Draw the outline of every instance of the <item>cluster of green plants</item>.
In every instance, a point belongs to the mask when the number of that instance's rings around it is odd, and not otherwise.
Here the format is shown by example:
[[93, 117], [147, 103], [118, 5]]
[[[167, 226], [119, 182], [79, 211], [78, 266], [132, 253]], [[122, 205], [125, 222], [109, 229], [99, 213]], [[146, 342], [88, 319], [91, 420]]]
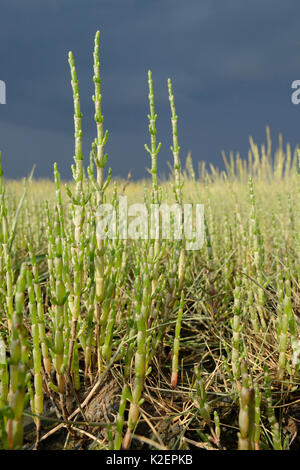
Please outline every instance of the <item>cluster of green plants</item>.
[[[297, 431], [299, 395], [300, 229], [299, 225], [300, 187], [297, 151], [285, 146], [280, 135], [278, 148], [273, 154], [269, 128], [266, 145], [259, 147], [250, 138], [250, 149], [246, 161], [238, 155], [224, 155], [225, 171], [200, 163], [196, 172], [190, 154], [181, 167], [177, 128], [177, 118], [171, 80], [168, 84], [171, 118], [173, 166], [168, 181], [160, 181], [157, 171], [157, 160], [161, 145], [158, 141], [152, 75], [149, 70], [149, 122], [150, 144], [145, 147], [151, 158], [151, 179], [140, 182], [113, 180], [105, 150], [109, 132], [104, 132], [99, 57], [99, 35], [97, 31], [94, 52], [94, 94], [96, 137], [91, 146], [89, 166], [85, 168], [82, 147], [82, 119], [78, 81], [72, 52], [69, 56], [74, 105], [75, 153], [72, 168], [73, 183], [61, 184], [58, 168], [54, 163], [54, 182], [33, 181], [31, 177], [23, 183], [4, 180], [0, 171], [0, 443], [4, 449], [21, 449], [28, 444], [23, 418], [30, 417], [35, 426], [35, 447], [45, 445], [50, 436], [65, 430], [63, 448], [69, 440], [83, 439], [85, 448], [112, 449], [148, 448], [171, 449], [205, 448], [220, 449], [289, 449], [300, 444]], [[176, 202], [203, 203], [205, 208], [204, 246], [198, 250], [185, 250], [184, 240], [102, 238], [97, 230], [100, 206], [107, 201], [116, 207], [119, 195], [127, 195], [129, 200], [139, 200], [147, 205]], [[119, 385], [116, 414], [111, 420], [104, 414], [98, 423], [88, 419], [88, 406], [111, 380]], [[56, 414], [54, 418], [47, 417], [46, 406], [50, 402]]]

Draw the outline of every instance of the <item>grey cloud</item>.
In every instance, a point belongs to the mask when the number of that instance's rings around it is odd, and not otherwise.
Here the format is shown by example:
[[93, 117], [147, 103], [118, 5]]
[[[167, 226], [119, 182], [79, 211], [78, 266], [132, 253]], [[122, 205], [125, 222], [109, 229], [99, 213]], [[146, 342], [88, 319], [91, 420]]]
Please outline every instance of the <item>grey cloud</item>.
[[72, 96], [67, 59], [68, 50], [73, 50], [79, 78], [82, 107], [85, 150], [86, 156], [95, 132], [91, 96], [93, 92], [92, 71], [92, 57], [93, 39], [96, 29], [101, 29], [101, 66], [105, 125], [110, 131], [109, 151], [114, 173], [126, 175], [128, 167], [135, 168], [135, 176], [144, 176], [147, 159], [143, 146], [147, 140], [147, 69], [152, 68], [158, 115], [158, 133], [164, 144], [160, 164], [163, 169], [169, 156], [170, 125], [166, 79], [172, 77], [180, 126], [179, 131], [183, 152], [193, 150], [194, 158], [220, 163], [220, 151], [223, 147], [247, 150], [247, 136], [251, 133], [263, 136], [265, 125], [270, 124], [275, 131], [280, 130], [295, 142], [297, 138], [296, 124], [299, 109], [290, 103], [290, 83], [298, 78], [300, 42], [298, 28], [299, 4], [297, 0], [253, 0], [249, 2], [214, 0], [154, 0], [149, 2], [138, 0], [90, 0], [83, 4], [82, 0], [54, 0], [50, 2], [9, 0], [1, 5], [0, 30], [0, 78], [7, 82], [7, 105], [0, 107], [0, 148], [5, 149], [7, 174], [12, 177], [19, 154], [27, 155], [25, 163], [18, 165], [18, 172], [27, 174], [26, 164], [38, 160], [37, 174], [45, 175], [50, 168], [41, 155], [46, 153], [48, 161], [59, 155], [64, 177], [70, 177], [69, 165], [72, 157], [73, 119]]

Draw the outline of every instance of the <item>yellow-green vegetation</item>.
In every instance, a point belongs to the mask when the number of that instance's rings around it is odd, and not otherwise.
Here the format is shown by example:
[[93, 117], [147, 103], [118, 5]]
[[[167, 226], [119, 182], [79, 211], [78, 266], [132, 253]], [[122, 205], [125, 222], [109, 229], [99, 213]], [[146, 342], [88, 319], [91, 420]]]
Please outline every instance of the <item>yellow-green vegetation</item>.
[[[50, 448], [57, 434], [60, 448], [78, 447], [92, 449], [203, 449], [298, 449], [300, 344], [299, 331], [300, 294], [300, 181], [298, 155], [280, 137], [277, 148], [273, 152], [269, 128], [265, 145], [258, 147], [251, 138], [248, 157], [243, 161], [239, 155], [224, 155], [225, 171], [201, 163], [195, 168], [190, 154], [181, 164], [176, 110], [171, 81], [166, 86], [170, 102], [170, 141], [174, 164], [168, 180], [160, 181], [156, 166], [161, 145], [158, 141], [152, 74], [148, 74], [150, 143], [145, 147], [150, 156], [152, 179], [138, 182], [113, 179], [105, 152], [108, 132], [104, 130], [99, 55], [99, 35], [97, 31], [94, 50], [95, 118], [96, 137], [91, 146], [88, 169], [82, 151], [82, 130], [84, 126], [80, 107], [79, 88], [73, 55], [69, 53], [74, 105], [75, 150], [72, 182], [67, 185], [60, 181], [59, 168], [54, 164], [54, 181], [5, 181], [0, 171], [0, 447], [8, 449], [35, 447]], [[100, 219], [99, 208], [109, 202], [117, 209], [119, 196], [127, 196], [128, 203], [159, 204], [204, 204], [204, 246], [196, 250], [185, 250], [184, 239], [124, 239], [120, 226], [114, 239], [101, 237], [97, 228]], [[94, 420], [91, 406], [98, 398], [101, 414]], [[29, 416], [35, 430], [27, 433]], [[55, 413], [49, 415], [49, 405]]]

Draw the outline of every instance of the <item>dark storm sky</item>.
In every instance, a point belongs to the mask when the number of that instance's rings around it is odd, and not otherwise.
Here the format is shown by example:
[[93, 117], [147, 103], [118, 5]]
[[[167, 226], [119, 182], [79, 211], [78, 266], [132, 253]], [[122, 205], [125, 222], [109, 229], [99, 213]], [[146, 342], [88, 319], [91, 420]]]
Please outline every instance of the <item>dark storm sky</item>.
[[91, 96], [93, 92], [92, 69], [93, 36], [98, 28], [101, 32], [101, 64], [104, 124], [110, 133], [108, 145], [109, 163], [115, 176], [126, 176], [131, 169], [134, 178], [148, 176], [145, 168], [150, 166], [150, 159], [144, 148], [144, 143], [149, 142], [147, 114], [148, 110], [147, 69], [152, 69], [156, 104], [158, 139], [162, 141], [162, 149], [159, 155], [159, 167], [162, 172], [167, 172], [167, 160], [172, 161], [169, 104], [167, 90], [167, 78], [172, 77], [177, 112], [182, 161], [190, 149], [195, 165], [200, 159], [222, 166], [221, 149], [238, 151], [245, 157], [248, 149], [248, 136], [252, 135], [258, 143], [263, 143], [265, 136], [265, 125], [269, 124], [275, 142], [280, 131], [293, 146], [300, 141], [300, 107], [291, 103], [291, 82], [300, 78], [300, 0], [85, 0], [25, 0], [1, 0], [0, 13], [0, 79], [7, 83], [7, 105], [0, 105], [0, 144], [5, 175], [9, 177], [22, 177], [30, 172], [32, 165], [36, 163], [35, 177], [52, 177], [53, 162], [57, 161], [63, 178], [71, 178], [70, 166], [73, 155], [73, 107], [67, 56], [69, 49], [74, 53], [79, 80], [83, 117], [84, 151], [87, 162], [91, 141], [96, 137]]

